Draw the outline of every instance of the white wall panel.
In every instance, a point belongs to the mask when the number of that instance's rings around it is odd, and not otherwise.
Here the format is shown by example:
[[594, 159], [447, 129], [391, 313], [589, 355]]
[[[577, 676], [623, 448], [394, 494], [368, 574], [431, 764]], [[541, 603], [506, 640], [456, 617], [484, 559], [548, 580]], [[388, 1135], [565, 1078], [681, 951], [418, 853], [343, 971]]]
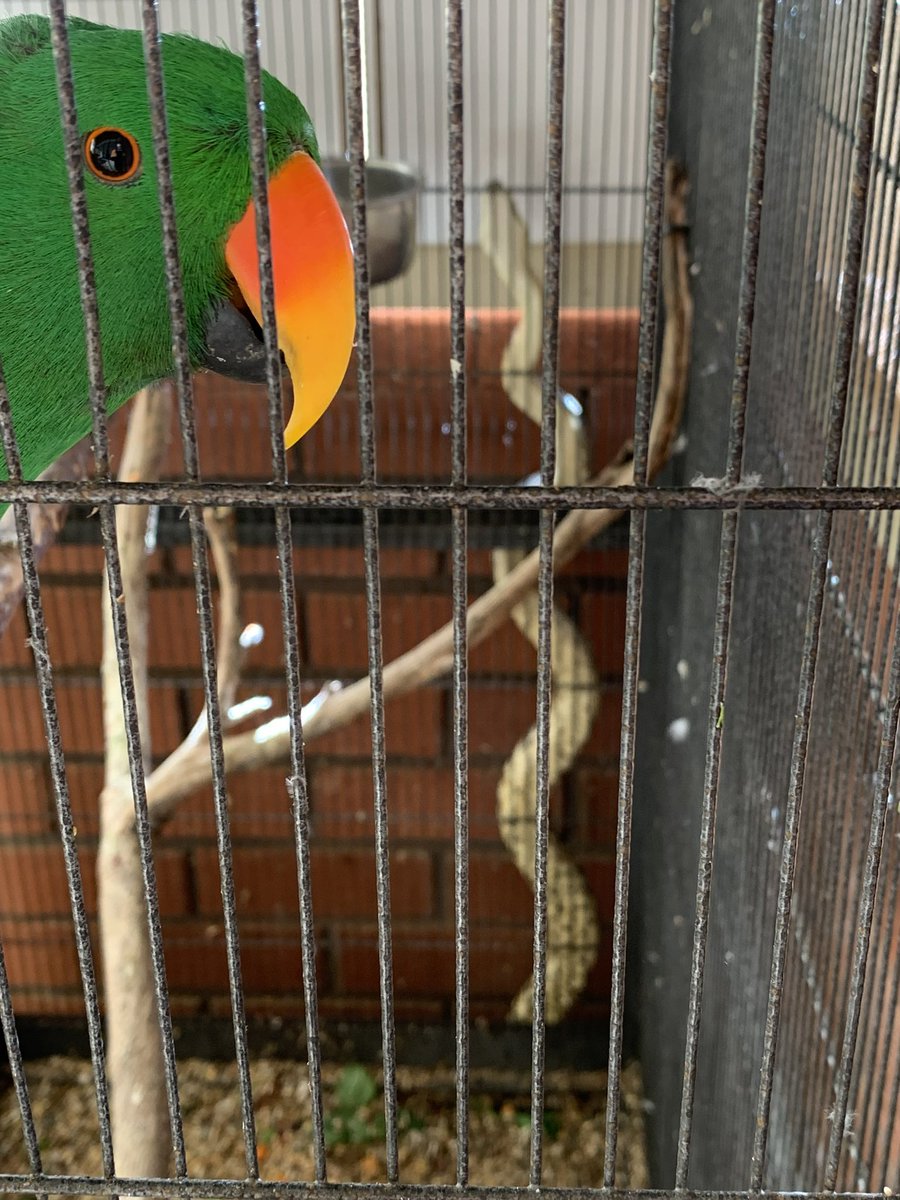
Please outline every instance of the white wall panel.
[[[568, 0], [564, 240], [579, 243], [631, 242], [640, 239], [652, 0]], [[546, 80], [546, 0], [469, 0], [465, 9], [466, 179], [473, 192], [466, 212], [470, 230], [478, 220], [477, 190], [495, 179], [514, 189], [536, 242], [541, 239]], [[426, 187], [420, 207], [420, 242], [445, 242], [448, 223], [444, 51], [444, 0], [366, 0], [370, 152], [404, 161], [418, 171]], [[342, 153], [344, 144], [338, 0], [262, 0], [260, 5], [263, 64], [297, 91], [311, 112], [325, 153]], [[161, 0], [163, 30], [185, 30], [211, 41], [221, 40], [240, 51], [240, 0]], [[139, 26], [141, 0], [69, 0], [72, 14], [124, 27]], [[45, 10], [43, 0], [0, 0], [0, 16]]]

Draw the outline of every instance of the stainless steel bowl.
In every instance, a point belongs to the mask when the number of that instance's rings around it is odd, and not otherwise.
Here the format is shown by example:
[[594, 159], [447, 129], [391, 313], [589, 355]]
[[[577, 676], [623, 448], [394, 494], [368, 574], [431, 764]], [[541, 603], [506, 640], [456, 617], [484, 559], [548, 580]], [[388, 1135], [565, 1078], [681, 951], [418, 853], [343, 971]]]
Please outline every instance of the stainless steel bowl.
[[[398, 277], [409, 267], [415, 247], [417, 207], [419, 181], [411, 170], [402, 164], [370, 159], [366, 164], [368, 253], [371, 285], [385, 283]], [[322, 169], [334, 191], [352, 234], [349, 163], [342, 156], [322, 159]]]

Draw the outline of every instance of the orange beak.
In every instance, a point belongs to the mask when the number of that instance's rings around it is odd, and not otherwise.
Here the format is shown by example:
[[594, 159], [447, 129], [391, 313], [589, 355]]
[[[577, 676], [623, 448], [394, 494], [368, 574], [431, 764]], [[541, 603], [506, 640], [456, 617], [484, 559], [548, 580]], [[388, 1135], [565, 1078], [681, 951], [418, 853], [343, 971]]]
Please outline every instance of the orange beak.
[[[346, 373], [354, 339], [355, 315], [353, 257], [349, 235], [340, 207], [320, 168], [308, 154], [298, 151], [270, 178], [268, 191], [278, 344], [284, 355], [293, 381], [293, 409], [284, 434], [286, 447], [292, 446], [317, 422], [332, 401]], [[232, 228], [225, 245], [226, 262], [247, 304], [258, 322], [262, 323], [255, 212], [252, 200], [240, 221]]]

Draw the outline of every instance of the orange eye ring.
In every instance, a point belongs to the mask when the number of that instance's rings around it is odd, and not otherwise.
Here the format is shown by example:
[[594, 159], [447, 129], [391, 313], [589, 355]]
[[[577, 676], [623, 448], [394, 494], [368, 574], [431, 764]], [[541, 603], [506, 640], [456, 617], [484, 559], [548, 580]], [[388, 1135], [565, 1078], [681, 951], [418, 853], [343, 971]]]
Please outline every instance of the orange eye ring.
[[139, 173], [141, 165], [141, 153], [136, 139], [126, 131], [113, 126], [100, 126], [88, 133], [84, 140], [84, 160], [90, 172], [103, 183], [117, 185], [133, 181]]

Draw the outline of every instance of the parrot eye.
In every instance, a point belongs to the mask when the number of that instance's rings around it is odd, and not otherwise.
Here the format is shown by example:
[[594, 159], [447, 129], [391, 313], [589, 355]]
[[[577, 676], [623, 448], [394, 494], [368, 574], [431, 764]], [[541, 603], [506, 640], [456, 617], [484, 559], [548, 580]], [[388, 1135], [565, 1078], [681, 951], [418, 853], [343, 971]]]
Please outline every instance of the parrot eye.
[[133, 136], [123, 130], [111, 127], [99, 127], [88, 134], [84, 143], [84, 153], [85, 161], [92, 174], [105, 183], [119, 184], [129, 182], [135, 178], [140, 168], [141, 158], [139, 146]]

